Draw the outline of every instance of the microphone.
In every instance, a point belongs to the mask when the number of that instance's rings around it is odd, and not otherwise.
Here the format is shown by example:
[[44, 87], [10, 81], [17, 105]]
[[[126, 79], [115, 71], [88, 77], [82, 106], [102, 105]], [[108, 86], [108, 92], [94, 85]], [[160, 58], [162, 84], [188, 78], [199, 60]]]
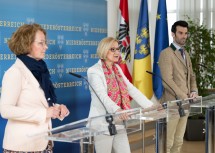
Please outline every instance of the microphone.
[[113, 116], [111, 114], [109, 114], [106, 108], [99, 96], [98, 96], [96, 92], [89, 82], [86, 78], [80, 75], [75, 73], [70, 72], [68, 73], [78, 78], [81, 78], [85, 80], [95, 94], [96, 96], [97, 97], [104, 108], [106, 112], [106, 114], [108, 114], [110, 115], [106, 115], [106, 122], [109, 123], [108, 128], [110, 135], [116, 135], [117, 133], [116, 127], [114, 123], [113, 125]]
[[[164, 80], [163, 79], [162, 77], [152, 72], [148, 71], [145, 71], [148, 73], [155, 76], [160, 78], [173, 92], [176, 99], [176, 100], [180, 100], [179, 99], [176, 93], [170, 85]], [[179, 101], [178, 103], [177, 101], [178, 108], [179, 106], [178, 110], [180, 117], [186, 116], [185, 115], [185, 113], [183, 108], [182, 105], [181, 101]], [[165, 103], [164, 105], [165, 107], [163, 108], [166, 108], [167, 107]]]
[[[78, 74], [77, 74], [70, 72], [68, 73], [76, 77], [85, 79], [85, 78]], [[86, 81], [88, 82], [87, 79]]]
[[200, 64], [196, 64], [202, 67], [211, 71], [214, 71], [214, 69], [212, 69], [212, 68], [207, 66], [204, 64], [198, 63]]

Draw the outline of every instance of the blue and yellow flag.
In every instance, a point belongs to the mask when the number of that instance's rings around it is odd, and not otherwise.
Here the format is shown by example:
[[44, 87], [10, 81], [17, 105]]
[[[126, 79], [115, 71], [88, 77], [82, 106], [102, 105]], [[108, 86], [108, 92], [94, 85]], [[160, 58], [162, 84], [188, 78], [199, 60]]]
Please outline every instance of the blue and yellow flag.
[[155, 96], [159, 99], [162, 97], [163, 91], [162, 81], [158, 76], [160, 76], [161, 76], [160, 69], [158, 63], [160, 52], [164, 49], [169, 46], [168, 29], [167, 17], [166, 0], [159, 0], [157, 13], [156, 22], [155, 40], [154, 52], [154, 56], [153, 71], [157, 76], [154, 76], [153, 77], [153, 88]]
[[151, 99], [152, 95], [153, 95], [152, 86], [152, 76], [149, 74], [145, 72], [147, 71], [151, 71], [151, 61], [150, 46], [149, 31], [148, 12], [148, 7], [147, 0], [142, 0], [141, 3], [140, 9], [138, 26], [137, 31], [135, 46], [134, 58], [133, 71], [133, 83], [147, 98]]

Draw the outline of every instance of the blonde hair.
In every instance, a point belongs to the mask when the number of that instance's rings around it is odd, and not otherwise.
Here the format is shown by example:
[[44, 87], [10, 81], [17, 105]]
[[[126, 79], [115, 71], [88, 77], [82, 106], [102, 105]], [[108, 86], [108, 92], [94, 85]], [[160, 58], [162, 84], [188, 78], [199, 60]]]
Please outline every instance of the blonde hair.
[[35, 24], [25, 24], [21, 26], [17, 29], [15, 33], [13, 33], [11, 39], [8, 40], [8, 45], [10, 49], [14, 54], [19, 55], [24, 54], [28, 54], [31, 49], [31, 44], [34, 42], [35, 38], [36, 32], [39, 31], [43, 32], [46, 38], [46, 32], [39, 24], [33, 23]]
[[104, 59], [105, 60], [109, 49], [110, 49], [113, 43], [116, 42], [118, 43], [118, 40], [112, 37], [105, 37], [107, 38], [103, 38], [99, 43], [97, 49], [97, 55], [98, 55], [100, 59]]

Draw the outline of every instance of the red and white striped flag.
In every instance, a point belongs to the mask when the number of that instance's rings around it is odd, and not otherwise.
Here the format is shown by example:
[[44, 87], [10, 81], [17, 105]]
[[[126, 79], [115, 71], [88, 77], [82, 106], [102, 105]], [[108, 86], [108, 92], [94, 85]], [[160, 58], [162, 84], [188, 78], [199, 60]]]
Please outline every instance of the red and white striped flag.
[[119, 33], [118, 37], [120, 50], [121, 50], [121, 57], [119, 63], [120, 66], [125, 75], [128, 79], [131, 83], [132, 82], [132, 78], [130, 72], [129, 72], [127, 64], [131, 63], [130, 62], [131, 57], [130, 52], [130, 44], [129, 27], [129, 19], [128, 4], [128, 0], [120, 0], [119, 11], [120, 9], [120, 20]]

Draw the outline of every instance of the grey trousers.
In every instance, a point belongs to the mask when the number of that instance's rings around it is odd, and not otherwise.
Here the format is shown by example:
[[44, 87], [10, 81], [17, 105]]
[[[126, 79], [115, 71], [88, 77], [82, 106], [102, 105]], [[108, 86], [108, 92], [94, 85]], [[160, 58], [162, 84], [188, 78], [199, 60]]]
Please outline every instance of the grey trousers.
[[114, 136], [104, 135], [95, 136], [94, 138], [95, 142], [95, 147], [96, 153], [131, 153], [130, 148], [129, 142], [128, 140], [127, 133], [119, 133]]

